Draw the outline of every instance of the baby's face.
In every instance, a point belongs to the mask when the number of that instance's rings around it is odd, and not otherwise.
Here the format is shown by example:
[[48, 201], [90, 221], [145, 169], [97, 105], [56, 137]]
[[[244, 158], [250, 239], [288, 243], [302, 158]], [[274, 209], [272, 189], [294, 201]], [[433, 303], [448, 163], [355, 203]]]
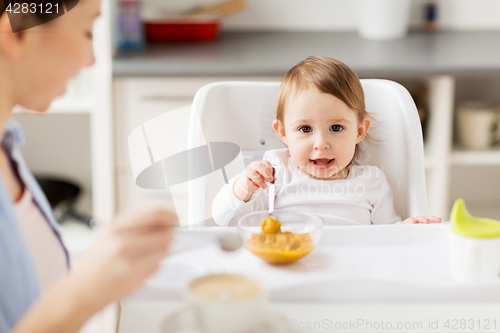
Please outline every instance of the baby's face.
[[346, 167], [351, 161], [354, 155], [356, 144], [363, 139], [370, 125], [370, 121], [367, 117], [359, 123], [355, 112], [339, 99], [331, 94], [324, 93], [313, 87], [303, 91], [294, 99], [289, 101], [284, 113], [284, 124], [275, 121], [274, 128], [282, 140], [288, 145], [291, 157], [293, 161], [301, 171], [313, 178], [329, 180], [346, 178]]

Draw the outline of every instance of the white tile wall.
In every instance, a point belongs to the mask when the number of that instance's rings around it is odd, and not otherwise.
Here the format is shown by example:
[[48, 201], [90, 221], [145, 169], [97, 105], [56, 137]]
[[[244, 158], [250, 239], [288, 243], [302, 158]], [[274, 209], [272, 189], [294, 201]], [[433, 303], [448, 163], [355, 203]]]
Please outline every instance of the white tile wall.
[[[231, 15], [225, 19], [224, 29], [229, 30], [294, 30], [337, 31], [356, 30], [358, 17], [357, 11], [358, 1], [353, 0], [247, 0], [247, 10]], [[500, 30], [500, 1], [496, 0], [437, 0], [439, 11], [438, 15], [439, 25], [442, 29], [463, 30]], [[422, 26], [423, 6], [427, 0], [412, 0], [411, 27]], [[168, 0], [167, 3], [176, 1]]]

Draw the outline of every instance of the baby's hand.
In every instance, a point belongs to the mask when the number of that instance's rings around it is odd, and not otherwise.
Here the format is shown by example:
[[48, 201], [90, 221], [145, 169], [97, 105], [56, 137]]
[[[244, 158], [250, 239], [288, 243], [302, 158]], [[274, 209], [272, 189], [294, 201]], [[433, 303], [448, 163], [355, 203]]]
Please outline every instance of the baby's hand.
[[273, 173], [274, 174], [273, 168], [268, 161], [254, 161], [249, 164], [242, 174], [237, 180], [234, 185], [233, 191], [235, 195], [238, 199], [246, 202], [250, 199], [254, 192], [261, 188], [265, 189], [267, 187], [266, 182], [272, 182], [274, 179]]
[[414, 218], [411, 217], [406, 219], [399, 224], [414, 224], [421, 223], [428, 224], [432, 222], [436, 223], [440, 223], [441, 222], [441, 218], [433, 216], [429, 216], [427, 217], [423, 216], [419, 216]]

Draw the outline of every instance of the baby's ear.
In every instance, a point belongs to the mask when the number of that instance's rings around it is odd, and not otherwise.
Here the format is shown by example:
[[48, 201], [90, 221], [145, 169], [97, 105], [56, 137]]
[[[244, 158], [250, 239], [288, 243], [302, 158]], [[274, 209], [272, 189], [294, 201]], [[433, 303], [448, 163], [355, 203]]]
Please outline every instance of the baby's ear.
[[287, 142], [284, 126], [283, 126], [282, 122], [277, 119], [276, 118], [273, 122], [273, 128], [281, 140], [281, 141], [285, 143], [285, 145], [288, 145]]
[[364, 137], [365, 137], [367, 133], [369, 128], [370, 128], [371, 122], [370, 118], [366, 117], [365, 117], [359, 122], [358, 127], [358, 133], [356, 141], [356, 144], [362, 141]]

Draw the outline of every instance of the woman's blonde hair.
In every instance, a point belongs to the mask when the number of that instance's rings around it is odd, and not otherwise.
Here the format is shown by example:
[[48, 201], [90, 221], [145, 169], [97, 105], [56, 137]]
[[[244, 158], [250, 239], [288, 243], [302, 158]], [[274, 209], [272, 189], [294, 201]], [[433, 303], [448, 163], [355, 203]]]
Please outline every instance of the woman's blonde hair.
[[[371, 118], [365, 107], [365, 102], [363, 89], [359, 79], [355, 72], [341, 61], [332, 58], [315, 56], [310, 56], [306, 60], [302, 61], [289, 70], [282, 81], [279, 91], [277, 109], [276, 119], [283, 124], [284, 120], [286, 107], [290, 100], [299, 95], [302, 91], [311, 87], [316, 87], [319, 91], [333, 95], [345, 103], [349, 108], [355, 112], [359, 122], [366, 117]], [[354, 163], [359, 162], [362, 152], [357, 145], [353, 160]]]

